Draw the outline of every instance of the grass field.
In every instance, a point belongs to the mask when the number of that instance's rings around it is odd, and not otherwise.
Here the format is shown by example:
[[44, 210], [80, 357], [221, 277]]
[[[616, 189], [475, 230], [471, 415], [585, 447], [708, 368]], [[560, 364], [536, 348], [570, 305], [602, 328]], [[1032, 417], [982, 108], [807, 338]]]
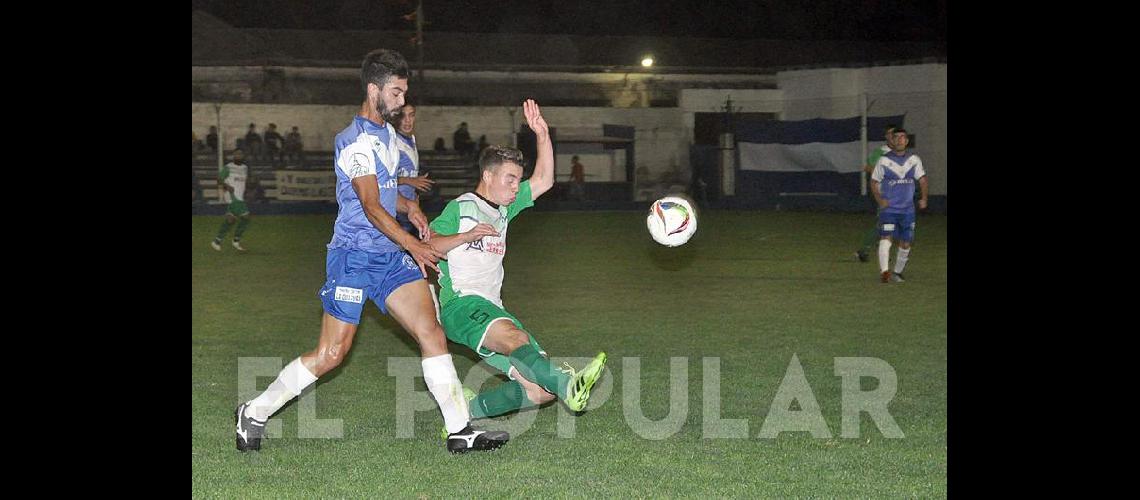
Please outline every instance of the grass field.
[[[503, 299], [552, 356], [591, 356], [601, 349], [609, 354], [608, 372], [593, 397], [605, 401], [575, 419], [556, 404], [483, 423], [488, 429], [534, 420], [499, 451], [452, 456], [437, 437], [443, 419], [434, 408], [416, 413], [414, 438], [397, 437], [397, 377], [389, 375], [390, 358], [416, 357], [419, 352], [395, 322], [369, 305], [346, 363], [316, 384], [315, 417], [340, 420], [343, 438], [298, 438], [304, 404], [294, 401], [277, 414], [282, 438], [263, 441], [262, 451], [243, 454], [234, 449], [233, 411], [239, 400], [239, 358], [269, 358], [270, 363], [285, 363], [315, 346], [322, 309], [315, 294], [324, 280], [324, 246], [331, 234], [333, 215], [256, 217], [242, 242], [250, 251], [240, 255], [227, 244], [219, 254], [208, 246], [221, 218], [192, 217], [192, 496], [197, 497], [606, 497], [686, 496], [939, 497], [946, 496], [947, 286], [946, 216], [920, 216], [906, 284], [880, 284], [875, 262], [859, 263], [852, 256], [871, 215], [737, 211], [702, 213], [698, 233], [688, 245], [670, 250], [650, 241], [641, 212], [525, 213], [511, 225]], [[886, 361], [897, 376], [897, 391], [887, 408], [905, 437], [889, 439], [867, 412], [861, 415], [858, 438], [841, 437], [842, 379], [835, 374], [835, 358], [872, 357]], [[798, 360], [831, 437], [815, 437], [805, 431], [758, 437], [794, 356]], [[720, 358], [720, 418], [745, 420], [748, 438], [704, 438], [703, 365], [703, 357]], [[628, 413], [659, 421], [670, 412], [670, 381], [682, 378], [669, 365], [676, 356], [687, 366], [687, 414], [678, 432], [658, 440], [641, 437]], [[464, 346], [450, 345], [461, 380], [478, 360]], [[631, 401], [629, 363], [640, 362], [640, 397]], [[573, 437], [560, 437], [559, 418], [574, 423]], [[785, 410], [810, 412], [810, 402], [798, 400]], [[258, 391], [272, 382], [274, 371], [256, 380]], [[875, 379], [863, 379], [861, 390], [875, 390]]]

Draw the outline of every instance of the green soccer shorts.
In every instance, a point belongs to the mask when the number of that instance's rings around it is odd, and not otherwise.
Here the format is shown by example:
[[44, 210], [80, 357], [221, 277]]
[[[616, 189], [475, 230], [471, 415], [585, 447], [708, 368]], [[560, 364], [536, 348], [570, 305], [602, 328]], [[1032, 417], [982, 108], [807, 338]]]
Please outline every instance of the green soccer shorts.
[[233, 200], [228, 204], [227, 208], [227, 212], [236, 216], [240, 216], [244, 215], [249, 214], [249, 210], [245, 202], [241, 200]]
[[510, 374], [511, 365], [508, 356], [482, 348], [484, 338], [492, 323], [498, 320], [510, 320], [520, 329], [527, 333], [530, 342], [538, 352], [546, 356], [545, 352], [521, 322], [511, 314], [483, 297], [474, 295], [456, 297], [440, 309], [440, 322], [448, 339], [471, 348], [489, 364], [514, 379]]

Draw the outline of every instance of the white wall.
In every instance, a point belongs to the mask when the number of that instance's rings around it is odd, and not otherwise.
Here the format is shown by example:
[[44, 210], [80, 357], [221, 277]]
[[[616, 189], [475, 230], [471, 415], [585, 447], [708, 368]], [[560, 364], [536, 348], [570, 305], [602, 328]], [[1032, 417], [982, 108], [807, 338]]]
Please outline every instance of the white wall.
[[[866, 92], [870, 116], [906, 114], [904, 126], [911, 134], [916, 134], [916, 151], [922, 159], [929, 178], [931, 194], [946, 195], [947, 163], [947, 64], [924, 64], [904, 66], [890, 66], [852, 69], [819, 69], [781, 72], [777, 74], [778, 85], [783, 91], [783, 120], [799, 120], [813, 118], [845, 118], [860, 115], [860, 94]], [[870, 146], [881, 144], [882, 131], [868, 131]]]

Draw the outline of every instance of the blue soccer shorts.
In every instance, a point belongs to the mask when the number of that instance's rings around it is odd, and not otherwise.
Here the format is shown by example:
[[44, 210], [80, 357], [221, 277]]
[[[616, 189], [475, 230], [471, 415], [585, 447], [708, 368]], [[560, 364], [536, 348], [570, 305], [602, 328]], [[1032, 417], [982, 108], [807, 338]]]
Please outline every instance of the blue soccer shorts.
[[326, 281], [319, 292], [324, 310], [335, 318], [348, 323], [359, 324], [365, 298], [372, 300], [384, 314], [389, 314], [384, 302], [391, 293], [402, 285], [425, 278], [412, 256], [402, 251], [374, 253], [342, 248], [328, 249], [326, 261]]
[[880, 237], [892, 237], [898, 241], [910, 243], [914, 240], [915, 222], [915, 211], [907, 213], [880, 213], [878, 218]]

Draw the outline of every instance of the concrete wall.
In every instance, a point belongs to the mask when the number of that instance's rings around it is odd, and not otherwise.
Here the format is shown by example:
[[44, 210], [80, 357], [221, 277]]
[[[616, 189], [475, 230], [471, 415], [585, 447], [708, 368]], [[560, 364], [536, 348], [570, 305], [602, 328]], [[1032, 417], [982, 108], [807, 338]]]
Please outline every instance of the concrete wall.
[[[870, 116], [906, 114], [904, 125], [908, 132], [916, 135], [916, 151], [922, 159], [929, 177], [931, 195], [946, 195], [946, 182], [948, 173], [947, 154], [947, 64], [923, 64], [921, 65], [875, 67], [851, 69], [823, 69], [781, 72], [777, 74], [778, 84], [783, 93], [783, 112], [781, 120], [799, 120], [813, 118], [845, 118], [860, 115], [860, 93], [866, 93]], [[882, 131], [868, 131], [869, 145], [876, 146], [882, 143]]]

